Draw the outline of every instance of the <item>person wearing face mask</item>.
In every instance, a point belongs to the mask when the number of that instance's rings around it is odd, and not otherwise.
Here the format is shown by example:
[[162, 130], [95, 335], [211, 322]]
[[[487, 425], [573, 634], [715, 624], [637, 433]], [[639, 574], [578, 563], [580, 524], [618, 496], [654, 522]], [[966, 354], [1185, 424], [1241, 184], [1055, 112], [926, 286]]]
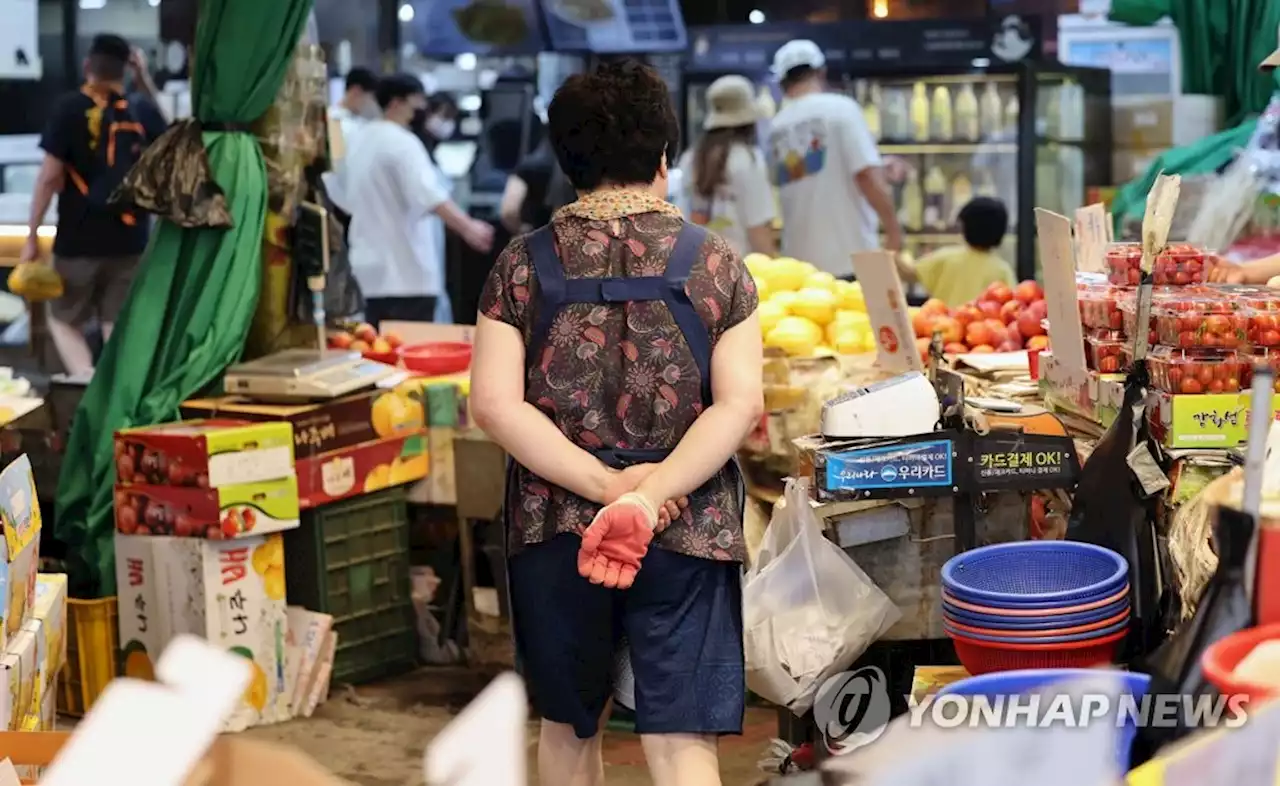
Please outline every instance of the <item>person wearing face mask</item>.
[[453, 96], [440, 91], [429, 96], [425, 108], [420, 114], [420, 122], [415, 124], [415, 129], [420, 129], [422, 140], [433, 160], [436, 146], [451, 139], [457, 131], [458, 106]]
[[335, 177], [326, 181], [332, 200], [350, 215], [350, 262], [366, 299], [366, 320], [375, 325], [384, 320], [431, 321], [444, 287], [443, 242], [427, 242], [428, 219], [435, 218], [476, 250], [487, 253], [493, 242], [492, 226], [472, 218], [450, 200], [448, 186], [414, 130], [415, 115], [427, 109], [427, 99], [420, 79], [404, 73], [381, 80], [376, 93], [383, 116], [362, 128]]
[[[453, 188], [449, 179], [438, 167], [434, 153], [437, 146], [452, 137], [456, 131], [457, 103], [450, 94], [441, 92], [428, 96], [425, 107], [415, 111], [410, 128], [423, 144], [431, 161], [432, 169], [440, 187], [448, 192]], [[421, 230], [421, 242], [430, 246], [442, 261], [446, 258], [445, 226], [437, 216], [429, 215], [423, 220]], [[440, 323], [450, 323], [454, 320], [447, 288], [442, 287], [436, 301], [433, 321]]]
[[339, 103], [330, 109], [330, 116], [340, 124], [345, 144], [350, 145], [358, 129], [370, 120], [378, 117], [379, 111], [376, 95], [378, 80], [377, 76], [369, 69], [358, 67], [350, 70], [346, 76], [345, 91]]

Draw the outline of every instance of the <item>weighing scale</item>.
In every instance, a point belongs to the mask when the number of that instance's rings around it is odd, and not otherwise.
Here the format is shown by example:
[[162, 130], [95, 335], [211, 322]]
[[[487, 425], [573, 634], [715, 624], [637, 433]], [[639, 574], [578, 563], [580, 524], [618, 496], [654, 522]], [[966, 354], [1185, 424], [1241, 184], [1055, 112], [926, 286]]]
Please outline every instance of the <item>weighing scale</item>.
[[268, 401], [292, 401], [334, 398], [373, 386], [391, 377], [404, 374], [400, 369], [373, 361], [363, 359], [359, 352], [338, 350], [290, 349], [229, 368], [224, 378], [225, 392]]

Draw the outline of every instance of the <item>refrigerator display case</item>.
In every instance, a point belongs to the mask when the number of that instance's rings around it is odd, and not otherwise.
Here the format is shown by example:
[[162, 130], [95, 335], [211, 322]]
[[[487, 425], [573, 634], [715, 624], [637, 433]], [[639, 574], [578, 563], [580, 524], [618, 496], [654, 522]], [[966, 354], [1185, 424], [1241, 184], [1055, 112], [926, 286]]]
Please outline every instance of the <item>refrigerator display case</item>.
[[[1110, 183], [1110, 71], [1033, 62], [983, 65], [980, 59], [969, 66], [923, 70], [850, 68], [842, 73], [833, 65], [828, 66], [831, 87], [856, 99], [885, 159], [907, 251], [918, 256], [942, 246], [963, 242], [956, 219], [960, 209], [974, 195], [998, 196], [1007, 204], [1011, 227], [1001, 252], [1023, 279], [1038, 274], [1033, 213], [1037, 206], [1069, 216], [1085, 204], [1087, 188]], [[687, 147], [698, 134], [705, 111], [705, 88], [727, 71], [686, 75], [683, 125]], [[763, 66], [736, 72], [755, 80], [762, 101], [781, 101], [774, 83]], [[761, 135], [765, 155], [770, 156], [766, 120]]]

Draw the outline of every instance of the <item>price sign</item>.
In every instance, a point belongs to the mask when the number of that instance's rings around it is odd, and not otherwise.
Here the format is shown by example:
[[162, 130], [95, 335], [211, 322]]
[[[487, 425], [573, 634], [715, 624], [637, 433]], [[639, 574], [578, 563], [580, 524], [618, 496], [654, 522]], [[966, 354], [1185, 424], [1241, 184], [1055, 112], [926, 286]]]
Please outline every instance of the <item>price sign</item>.
[[860, 449], [828, 455], [826, 466], [826, 490], [831, 491], [865, 491], [953, 486], [953, 444], [949, 439], [917, 443]]
[[1076, 263], [1080, 271], [1097, 273], [1104, 271], [1105, 251], [1109, 236], [1106, 225], [1107, 215], [1104, 205], [1097, 203], [1075, 211]]
[[906, 300], [893, 256], [885, 251], [859, 252], [853, 255], [853, 268], [862, 287], [868, 313], [876, 338], [878, 362], [881, 367], [893, 372], [923, 371], [923, 365], [916, 343]]
[[993, 433], [975, 438], [973, 455], [976, 486], [983, 489], [1014, 488], [1059, 488], [1075, 486], [1079, 473], [1078, 459], [1069, 438], [1039, 435]]
[[37, 0], [0, 0], [0, 17], [5, 20], [0, 26], [0, 79], [23, 80], [38, 80], [43, 76], [38, 47], [38, 27]]

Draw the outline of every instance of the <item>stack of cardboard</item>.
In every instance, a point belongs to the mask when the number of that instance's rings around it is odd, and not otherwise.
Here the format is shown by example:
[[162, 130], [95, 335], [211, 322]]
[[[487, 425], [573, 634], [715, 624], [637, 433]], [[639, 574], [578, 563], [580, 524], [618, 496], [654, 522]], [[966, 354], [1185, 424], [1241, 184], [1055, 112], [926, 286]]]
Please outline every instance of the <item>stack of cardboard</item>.
[[289, 696], [289, 710], [292, 717], [310, 717], [328, 695], [337, 646], [337, 633], [333, 628], [333, 617], [292, 605], [287, 611], [289, 640], [287, 659], [289, 672], [287, 681], [292, 687]]
[[1151, 96], [1127, 96], [1114, 98], [1112, 108], [1112, 181], [1116, 184], [1124, 184], [1143, 175], [1157, 156], [1169, 149], [1194, 143], [1221, 130], [1223, 121], [1223, 106], [1221, 98], [1207, 95], [1184, 95], [1178, 96], [1155, 95]]
[[251, 662], [253, 677], [237, 709], [226, 719], [226, 732], [290, 719], [293, 687], [288, 681], [286, 590], [282, 531], [299, 526], [298, 484], [294, 473], [293, 431], [287, 423], [252, 424], [229, 421], [191, 421], [176, 424], [124, 431], [117, 434], [116, 557], [120, 641], [125, 676], [151, 679], [155, 656], [180, 634], [194, 634]]

